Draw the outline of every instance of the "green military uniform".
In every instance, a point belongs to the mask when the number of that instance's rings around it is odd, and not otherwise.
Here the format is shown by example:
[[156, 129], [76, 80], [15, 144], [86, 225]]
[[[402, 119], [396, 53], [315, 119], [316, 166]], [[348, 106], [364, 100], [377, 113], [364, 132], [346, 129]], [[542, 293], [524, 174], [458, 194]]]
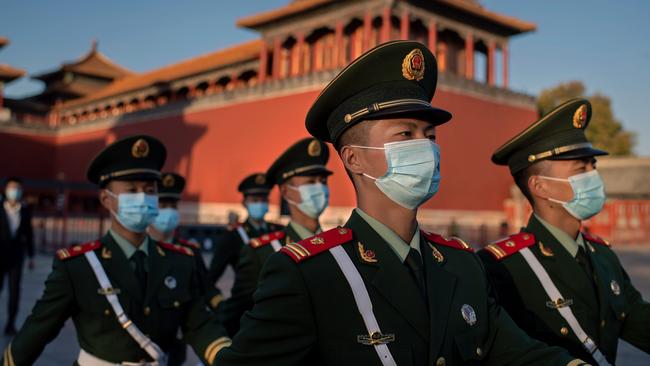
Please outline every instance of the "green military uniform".
[[[170, 241], [173, 244], [180, 245], [191, 250], [195, 259], [201, 291], [201, 294], [205, 296], [207, 302], [209, 303], [211, 299], [219, 299], [222, 297], [220, 291], [215, 287], [211, 288], [207, 286], [207, 268], [203, 259], [200, 245], [196, 243], [188, 241], [180, 237], [176, 231]], [[159, 201], [180, 201], [184, 189], [186, 184], [185, 178], [176, 173], [170, 172], [163, 172], [158, 192]], [[177, 334], [177, 338], [173, 345], [169, 348], [169, 352], [168, 366], [182, 365], [185, 361], [187, 357], [187, 347], [183, 339], [183, 335], [180, 330]]]
[[[277, 250], [271, 243], [274, 239], [283, 244], [302, 240], [315, 234], [296, 222], [290, 222], [284, 229], [252, 239], [249, 245], [242, 246], [235, 272], [235, 280], [230, 297], [219, 307], [218, 314], [219, 319], [226, 328], [231, 336], [237, 333], [242, 315], [253, 307], [253, 301], [252, 296], [257, 287], [260, 273], [265, 262]], [[329, 151], [324, 143], [311, 138], [307, 138], [299, 141], [292, 146], [277, 159], [269, 170], [266, 175], [273, 184], [281, 184], [293, 176], [317, 175], [331, 175], [330, 171], [325, 168], [329, 157]]]
[[[3, 354], [4, 365], [32, 365], [47, 344], [56, 337], [67, 319], [72, 318], [83, 356], [112, 363], [131, 362], [151, 362], [152, 358], [126, 329], [132, 330], [134, 325], [165, 352], [174, 344], [178, 330], [182, 329], [186, 342], [191, 345], [204, 362], [211, 363], [219, 350], [230, 343], [224, 331], [206, 309], [198, 269], [192, 251], [181, 246], [158, 242], [146, 237], [138, 249], [111, 230], [101, 240], [59, 250], [53, 263], [53, 268], [45, 284], [45, 290], [22, 327]], [[133, 136], [114, 143], [99, 154], [89, 167], [88, 179], [102, 187], [111, 179], [130, 180], [151, 180], [160, 178], [159, 171], [165, 160], [165, 148], [159, 141], [148, 136]], [[143, 262], [146, 278], [143, 291], [134, 273], [135, 263], [132, 259], [138, 251], [144, 254]], [[94, 253], [112, 288], [106, 289], [100, 285], [89, 254]], [[118, 320], [113, 306], [109, 303], [107, 294], [115, 294], [129, 321]]]
[[[240, 331], [233, 340], [233, 345], [218, 354], [216, 362], [219, 366], [276, 364], [287, 365], [577, 365], [582, 362], [573, 359], [561, 349], [548, 347], [528, 337], [495, 302], [481, 262], [468, 245], [459, 240], [449, 240], [434, 234], [416, 232], [410, 243], [405, 242], [377, 221], [368, 218], [360, 211], [354, 211], [345, 225], [296, 243], [288, 244], [268, 259], [261, 274], [258, 288], [254, 295], [254, 308], [243, 316]], [[419, 42], [397, 41], [378, 46], [352, 63], [325, 88], [308, 114], [307, 129], [317, 138], [335, 143], [347, 126], [375, 117], [413, 116], [440, 125], [450, 118], [449, 113], [433, 108], [430, 103], [436, 84], [436, 61], [430, 51]], [[417, 281], [407, 266], [407, 258], [402, 255], [412, 249], [421, 253], [421, 282]]]
[[[208, 272], [208, 288], [212, 289], [220, 278], [228, 265], [230, 265], [235, 268], [239, 259], [239, 254], [243, 246], [247, 245], [239, 232], [237, 227], [229, 229], [215, 244], [212, 260]], [[272, 186], [266, 180], [265, 174], [261, 173], [254, 173], [243, 179], [238, 186], [238, 191], [244, 195], [268, 195]], [[282, 230], [283, 226], [274, 223], [263, 221], [261, 225], [257, 225], [249, 218], [240, 225], [245, 232], [248, 240], [272, 232]], [[215, 310], [220, 301], [215, 297], [211, 305]]]
[[[616, 363], [618, 339], [622, 338], [646, 352], [650, 352], [650, 304], [644, 301], [607, 242], [583, 232], [575, 239], [533, 213], [523, 232], [487, 246], [479, 253], [498, 295], [499, 302], [510, 314], [518, 325], [530, 335], [549, 344], [560, 346], [569, 350], [571, 354], [582, 359], [597, 362], [585, 348], [568, 322], [556, 309], [565, 307], [572, 311], [580, 326], [610, 363]], [[495, 163], [509, 166], [514, 176], [532, 164], [545, 159], [577, 159], [606, 154], [600, 150], [594, 149], [585, 137], [584, 130], [588, 125], [591, 115], [591, 106], [587, 100], [577, 99], [563, 104], [497, 150], [493, 157]], [[522, 253], [524, 249], [529, 250], [539, 262], [563, 297], [559, 302], [549, 297], [543, 286]]]

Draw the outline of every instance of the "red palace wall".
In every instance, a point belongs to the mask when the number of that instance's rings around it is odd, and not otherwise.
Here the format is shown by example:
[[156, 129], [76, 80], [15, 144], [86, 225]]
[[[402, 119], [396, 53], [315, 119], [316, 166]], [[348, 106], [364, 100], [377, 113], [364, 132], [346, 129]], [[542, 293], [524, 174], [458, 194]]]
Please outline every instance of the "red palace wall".
[[[57, 136], [45, 137], [0, 133], [0, 145], [4, 156], [7, 151], [12, 158], [0, 160], [1, 175], [15, 174], [29, 178], [54, 179], [61, 171], [68, 181], [84, 181], [86, 167], [94, 155], [109, 142], [127, 135], [139, 133], [151, 134], [161, 139], [168, 148], [168, 160], [164, 169], [176, 171], [189, 177], [185, 195], [186, 200], [202, 202], [235, 203], [241, 201], [235, 187], [241, 178], [253, 171], [263, 171], [290, 144], [307, 135], [304, 125], [304, 117], [318, 92], [312, 91], [292, 95], [241, 103], [142, 122], [129, 123], [128, 120], [112, 128], [91, 130], [84, 132], [63, 131]], [[536, 119], [537, 114], [533, 107], [517, 106], [440, 89], [432, 104], [453, 112], [454, 117], [451, 122], [440, 127], [437, 134], [442, 151], [442, 175], [441, 192], [425, 207], [452, 210], [477, 210], [502, 211], [512, 183], [507, 168], [494, 166], [490, 161], [491, 154], [502, 143]], [[331, 180], [332, 206], [355, 206], [354, 192], [332, 148], [330, 167], [335, 173]]]

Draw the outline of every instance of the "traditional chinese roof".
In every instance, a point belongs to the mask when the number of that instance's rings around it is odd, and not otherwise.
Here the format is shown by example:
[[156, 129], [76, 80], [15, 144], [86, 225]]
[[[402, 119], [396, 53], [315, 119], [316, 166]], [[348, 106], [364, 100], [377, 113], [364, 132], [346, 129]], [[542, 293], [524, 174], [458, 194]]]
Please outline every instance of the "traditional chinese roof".
[[606, 193], [609, 198], [628, 199], [650, 199], [650, 185], [647, 184], [650, 179], [650, 158], [628, 157], [603, 157], [598, 159], [597, 168], [605, 184]]
[[79, 59], [69, 63], [64, 63], [61, 67], [56, 70], [49, 72], [33, 76], [34, 79], [38, 79], [46, 82], [52, 79], [57, 79], [63, 72], [69, 72], [97, 77], [111, 80], [121, 78], [133, 74], [131, 71], [115, 63], [102, 53], [97, 50], [97, 43], [93, 41], [93, 45], [90, 51]]
[[0, 81], [5, 82], [9, 82], [21, 77], [25, 75], [25, 71], [21, 69], [15, 68], [11, 66], [4, 64], [0, 64]]
[[[510, 34], [515, 34], [536, 30], [536, 25], [516, 18], [490, 11], [481, 6], [477, 1], [465, 0], [429, 0], [432, 2], [452, 8], [504, 28], [508, 30]], [[239, 19], [237, 23], [239, 27], [254, 28], [291, 16], [294, 16], [299, 14], [338, 1], [336, 0], [296, 0], [283, 7]]]
[[117, 80], [101, 90], [89, 96], [71, 101], [65, 104], [66, 107], [79, 105], [104, 98], [152, 86], [157, 84], [170, 82], [178, 79], [239, 62], [257, 58], [259, 54], [262, 44], [262, 40], [254, 40], [225, 49], [195, 57], [181, 62], [140, 74], [134, 74], [124, 78]]

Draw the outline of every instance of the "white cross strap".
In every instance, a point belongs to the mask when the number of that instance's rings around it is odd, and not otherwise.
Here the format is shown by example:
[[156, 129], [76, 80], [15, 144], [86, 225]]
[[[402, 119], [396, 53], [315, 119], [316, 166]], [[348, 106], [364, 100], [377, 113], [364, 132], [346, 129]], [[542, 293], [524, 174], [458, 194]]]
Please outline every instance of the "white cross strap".
[[359, 311], [363, 319], [368, 335], [367, 340], [366, 344], [374, 346], [377, 353], [383, 366], [395, 366], [397, 365], [386, 343], [381, 341], [382, 334], [373, 311], [373, 306], [366, 287], [360, 274], [348, 255], [340, 245], [329, 250], [339, 266], [351, 288], [356, 303]]
[[137, 327], [128, 317], [125, 313], [114, 290], [109, 280], [94, 251], [89, 251], [84, 254], [90, 265], [99, 283], [101, 288], [118, 319], [119, 323], [138, 344], [144, 350], [161, 366], [166, 365], [166, 356], [159, 346], [141, 332]]
[[276, 239], [275, 239], [270, 242], [270, 243], [274, 251], [274, 252], [278, 252], [282, 247], [281, 243]]
[[250, 241], [250, 239], [248, 235], [242, 225], [239, 225], [236, 229], [244, 244], [244, 245], [248, 245]]
[[[588, 336], [579, 323], [569, 306], [557, 306], [556, 308], [560, 315], [565, 319], [576, 336], [581, 342], [583, 346], [592, 356], [599, 366], [611, 366], [597, 347], [592, 338]], [[562, 303], [564, 299], [544, 268], [529, 248], [523, 248], [520, 252], [542, 285], [547, 295], [553, 303], [558, 304]]]

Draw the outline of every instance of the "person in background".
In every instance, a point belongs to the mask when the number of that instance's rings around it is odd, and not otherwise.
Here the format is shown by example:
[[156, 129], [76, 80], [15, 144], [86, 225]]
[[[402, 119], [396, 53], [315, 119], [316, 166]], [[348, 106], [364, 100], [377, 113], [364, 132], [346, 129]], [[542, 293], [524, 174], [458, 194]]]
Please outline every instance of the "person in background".
[[296, 242], [321, 232], [319, 218], [329, 202], [328, 176], [332, 174], [326, 167], [329, 157], [329, 150], [325, 144], [313, 138], [305, 138], [300, 140], [286, 150], [272, 165], [265, 175], [272, 185], [278, 184], [282, 198], [289, 203], [290, 222], [284, 229], [252, 238], [249, 245], [244, 245], [241, 250], [235, 272], [235, 279], [231, 296], [219, 308], [218, 317], [231, 336], [237, 333], [241, 316], [254, 305], [252, 296], [257, 287], [260, 272], [268, 257], [287, 243]]
[[31, 210], [22, 199], [23, 186], [21, 178], [11, 177], [6, 180], [4, 198], [0, 201], [2, 205], [0, 212], [0, 253], [0, 293], [2, 290], [5, 276], [8, 278], [9, 297], [8, 304], [7, 321], [4, 331], [5, 335], [12, 335], [16, 333], [15, 323], [19, 305], [21, 281], [25, 256], [26, 254], [28, 258], [28, 266], [31, 271], [34, 267], [33, 258], [34, 254], [33, 231]]
[[[251, 239], [270, 232], [281, 230], [283, 226], [266, 221], [264, 218], [268, 211], [269, 194], [272, 187], [268, 183], [264, 173], [254, 173], [244, 178], [238, 186], [238, 190], [242, 195], [242, 203], [249, 215], [244, 222], [240, 224], [236, 221], [229, 223], [229, 228], [215, 244], [212, 260], [208, 272], [208, 287], [213, 288], [229, 264], [234, 270], [238, 261], [241, 248], [249, 243]], [[211, 307], [215, 310], [220, 302], [218, 298], [214, 298]]]

